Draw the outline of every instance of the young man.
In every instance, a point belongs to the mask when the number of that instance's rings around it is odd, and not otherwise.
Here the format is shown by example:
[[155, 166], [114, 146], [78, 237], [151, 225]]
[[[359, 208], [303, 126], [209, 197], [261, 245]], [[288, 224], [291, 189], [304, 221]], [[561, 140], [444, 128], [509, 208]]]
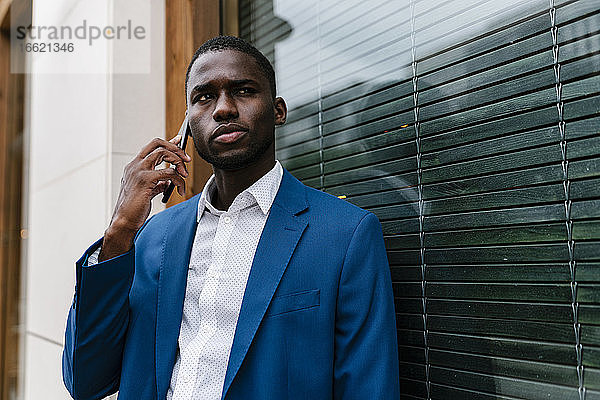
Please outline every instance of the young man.
[[[374, 215], [325, 193], [306, 187], [284, 170], [274, 156], [274, 127], [285, 122], [287, 111], [284, 99], [275, 96], [275, 76], [271, 65], [259, 51], [237, 37], [217, 37], [203, 44], [192, 58], [185, 83], [189, 120], [196, 151], [213, 166], [214, 173], [201, 194], [149, 218], [150, 202], [172, 180], [183, 193], [188, 156], [176, 146], [179, 137], [169, 142], [155, 138], [126, 168], [113, 218], [103, 238], [91, 246], [76, 264], [76, 292], [68, 319], [63, 360], [63, 375], [66, 387], [75, 399], [99, 399], [118, 390], [120, 399], [395, 399], [399, 397], [397, 348], [392, 288], [380, 224]], [[164, 160], [176, 165], [176, 169], [154, 170]]]

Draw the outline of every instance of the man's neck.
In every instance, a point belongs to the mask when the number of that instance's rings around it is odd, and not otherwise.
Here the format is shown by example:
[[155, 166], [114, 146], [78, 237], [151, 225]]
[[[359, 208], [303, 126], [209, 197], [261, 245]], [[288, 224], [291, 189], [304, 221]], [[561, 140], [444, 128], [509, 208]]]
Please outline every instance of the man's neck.
[[237, 170], [228, 170], [214, 169], [216, 190], [214, 194], [214, 199], [210, 200], [216, 208], [220, 210], [227, 210], [239, 193], [240, 193], [249, 187], [273, 168], [275, 164], [275, 158], [273, 153], [271, 156], [262, 158], [254, 164]]

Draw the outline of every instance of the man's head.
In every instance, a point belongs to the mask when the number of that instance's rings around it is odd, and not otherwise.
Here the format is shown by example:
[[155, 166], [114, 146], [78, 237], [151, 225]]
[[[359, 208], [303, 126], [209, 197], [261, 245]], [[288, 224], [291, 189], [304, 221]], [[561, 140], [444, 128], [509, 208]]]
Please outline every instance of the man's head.
[[196, 53], [188, 69], [186, 88], [186, 94], [190, 127], [196, 149], [201, 157], [218, 169], [225, 170], [234, 170], [274, 162], [274, 136], [275, 126], [285, 122], [287, 111], [284, 100], [274, 94], [275, 86], [273, 69], [261, 53], [250, 45], [238, 38], [226, 37], [219, 37], [204, 43]]

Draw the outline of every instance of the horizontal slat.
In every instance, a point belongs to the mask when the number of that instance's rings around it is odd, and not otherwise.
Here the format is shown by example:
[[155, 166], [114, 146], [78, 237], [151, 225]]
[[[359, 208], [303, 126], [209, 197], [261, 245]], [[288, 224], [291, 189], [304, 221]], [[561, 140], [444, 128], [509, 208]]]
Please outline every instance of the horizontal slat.
[[[598, 5], [596, 0], [580, 0], [573, 2], [569, 0], [556, 0], [555, 4], [558, 6], [564, 3], [570, 3], [558, 8], [556, 14], [556, 25], [562, 25], [568, 23], [585, 15], [598, 12]], [[588, 27], [581, 27], [588, 33], [591, 29]]]
[[574, 344], [575, 338], [573, 326], [572, 322], [560, 324], [556, 323], [499, 319], [458, 317], [454, 316], [437, 316], [431, 315], [427, 317], [427, 327], [428, 331], [463, 334], [467, 334], [480, 336], [501, 337], [562, 343], [569, 344]]
[[526, 224], [562, 221], [565, 219], [565, 210], [563, 204], [551, 204], [547, 205], [541, 205], [524, 207], [472, 212], [456, 214], [435, 216], [429, 216], [424, 219], [423, 228], [425, 232], [436, 232], [442, 230], [451, 230], [471, 228], [521, 224]]
[[532, 341], [528, 341], [504, 338], [488, 338], [463, 335], [445, 334], [430, 332], [428, 335], [428, 344], [433, 349], [441, 349], [471, 353], [483, 355], [515, 358], [566, 365], [577, 365], [576, 353], [572, 345], [562, 344], [554, 344]]
[[[352, 170], [333, 173], [325, 175], [324, 179], [326, 187], [330, 187], [339, 185], [348, 184], [353, 182], [392, 175], [412, 171], [416, 169], [416, 159], [411, 157], [403, 159], [385, 162], [358, 168]], [[390, 179], [394, 179], [393, 175]]]
[[493, 357], [449, 351], [433, 349], [429, 352], [431, 365], [441, 367], [460, 370], [464, 370], [501, 376], [519, 378], [532, 381], [558, 384], [568, 386], [577, 386], [578, 382], [578, 377], [576, 367], [572, 366], [559, 365], [532, 361], [526, 361], [501, 357]]
[[287, 158], [296, 157], [303, 155], [310, 154], [315, 152], [319, 153], [320, 144], [319, 137], [314, 139], [305, 141], [295, 145], [282, 148], [278, 146], [276, 141], [276, 152], [277, 156], [282, 162], [284, 166], [286, 165], [285, 161]]
[[421, 279], [422, 275], [421, 266], [391, 266], [391, 276], [393, 281], [417, 281]]
[[394, 294], [394, 296], [399, 297], [407, 298], [411, 297], [415, 298], [417, 297], [421, 297], [422, 293], [421, 288], [421, 283], [398, 282], [394, 282], [392, 285]]
[[[493, 51], [483, 53], [476, 57], [462, 60], [460, 58], [458, 63], [450, 63], [447, 67], [443, 67], [431, 73], [424, 74], [419, 80], [418, 86], [419, 90], [426, 92], [428, 88], [438, 86], [462, 77], [488, 69], [495, 66], [515, 60], [521, 57], [534, 54], [546, 49], [550, 50], [551, 44], [546, 35], [546, 32], [542, 32], [535, 36], [522, 40], [517, 39], [514, 43], [510, 42], [508, 46], [501, 47]], [[421, 68], [419, 62], [417, 66], [420, 75]], [[543, 19], [547, 19], [544, 15]]]
[[600, 240], [600, 220], [596, 219], [591, 221], [578, 221], [573, 224], [573, 229], [572, 236], [574, 240]]
[[[599, 35], [595, 35], [581, 38], [573, 42], [565, 44], [559, 47], [559, 55], [558, 62], [562, 65], [561, 72], [561, 77], [565, 77], [568, 80], [573, 79], [574, 77], [596, 72], [598, 68], [594, 68], [597, 62], [596, 56], [599, 50], [600, 50]], [[568, 71], [574, 69], [569, 67], [572, 65], [583, 65], [588, 67], [584, 68], [576, 75], [576, 71]], [[576, 64], [571, 60], [582, 57], [586, 59], [583, 64]], [[595, 18], [599, 24], [600, 22], [600, 14], [596, 14]], [[564, 34], [563, 29], [559, 29], [559, 35]]]
[[[555, 87], [551, 87], [534, 92], [521, 95], [496, 102], [475, 108], [469, 109], [421, 123], [420, 128], [420, 134], [426, 136], [460, 128], [464, 126], [471, 126], [477, 123], [505, 117], [526, 111], [541, 108], [548, 105], [554, 105], [556, 101]], [[466, 100], [465, 103], [465, 108], [473, 104]]]
[[574, 259], [577, 261], [596, 261], [600, 260], [600, 241], [580, 241], [575, 244], [574, 251]]
[[[547, 13], [538, 13], [541, 14], [533, 17], [525, 16], [517, 23], [504, 29], [500, 29], [492, 31], [488, 34], [487, 30], [479, 31], [483, 34], [476, 40], [469, 40], [463, 43], [459, 43], [446, 49], [444, 49], [434, 56], [418, 62], [418, 71], [419, 75], [424, 75], [433, 70], [440, 68], [444, 68], [462, 62], [464, 59], [473, 58], [479, 55], [491, 54], [495, 49], [504, 48], [507, 44], [518, 43], [522, 40], [549, 31], [551, 27], [550, 20]], [[540, 6], [542, 1], [537, 1]]]
[[579, 219], [596, 218], [600, 218], [600, 198], [595, 200], [591, 200], [579, 201], [573, 202], [571, 209], [571, 217], [575, 220]]
[[551, 384], [533, 382], [521, 379], [511, 378], [485, 374], [448, 369], [439, 367], [432, 367], [430, 370], [431, 381], [437, 383], [468, 388], [475, 390], [480, 390], [499, 395], [514, 396], [518, 398], [522, 398], [523, 394], [527, 394], [527, 400], [581, 400], [576, 387], [568, 387]]
[[505, 153], [516, 150], [520, 150], [548, 144], [560, 142], [561, 138], [557, 125], [543, 128], [535, 129], [515, 135], [508, 135], [480, 142], [473, 143], [462, 146], [458, 146], [433, 153], [423, 154], [422, 159], [422, 167], [426, 168], [475, 159], [500, 153]]
[[576, 280], [579, 282], [600, 282], [600, 263], [588, 262], [578, 262], [576, 265]]
[[294, 134], [285, 134], [285, 131], [276, 141], [276, 146], [277, 150], [282, 150], [292, 146], [298, 145], [302, 145], [312, 139], [316, 139], [320, 137], [318, 125], [315, 125], [311, 127], [298, 132], [294, 132]]
[[430, 383], [431, 399], [450, 399], [473, 400], [516, 400], [520, 398], [504, 396], [492, 392], [486, 393], [478, 391], [486, 387], [478, 388], [475, 390], [463, 389], [434, 383]]
[[[497, 265], [428, 265], [426, 269], [426, 281], [452, 281], [475, 282], [479, 281], [488, 282], [570, 282], [571, 278], [568, 264], [545, 263], [539, 264], [527, 263], [529, 264]], [[581, 276], [585, 273], [583, 268], [580, 263], [577, 270]]]
[[412, 219], [403, 219], [397, 220], [385, 221], [381, 223], [384, 234], [389, 235], [401, 234], [406, 233], [414, 233], [419, 231], [419, 223], [417, 217]]
[[[320, 153], [316, 151], [315, 152], [311, 152], [307, 154], [296, 157], [290, 158], [285, 159], [285, 167], [290, 170], [320, 163]], [[279, 157], [282, 153], [278, 153]]]
[[544, 108], [527, 111], [504, 117], [500, 117], [490, 121], [455, 129], [443, 134], [424, 137], [422, 139], [422, 150], [425, 154], [440, 149], [457, 147], [463, 144], [467, 144], [484, 140], [490, 138], [506, 136], [516, 133], [533, 131], [547, 127], [557, 126], [559, 120], [556, 105], [552, 104]]
[[419, 117], [422, 121], [427, 121], [450, 115], [484, 105], [491, 104], [497, 112], [501, 110], [497, 103], [507, 99], [518, 104], [526, 104], [524, 95], [533, 91], [538, 91], [554, 85], [554, 71], [550, 67], [533, 74], [511, 79], [493, 86], [488, 87], [478, 90], [470, 91], [467, 86], [464, 93], [449, 97], [442, 101], [427, 104], [421, 107]]
[[[397, 158], [404, 158], [410, 156], [416, 156], [417, 151], [414, 138], [406, 135], [407, 131], [402, 129], [385, 132], [378, 135], [363, 138], [359, 141], [355, 141], [324, 149], [323, 156], [324, 161], [329, 164], [334, 160], [356, 154], [364, 154], [370, 151], [374, 151], [380, 148], [396, 145]], [[408, 132], [414, 132], [413, 130]]]
[[[392, 80], [384, 80], [380, 79], [366, 82], [354, 82], [353, 85], [343, 87], [334, 93], [323, 93], [322, 106], [325, 111], [341, 106], [346, 103], [358, 100], [363, 97], [387, 87], [393, 88], [392, 93], [393, 97], [400, 98], [412, 95], [414, 91], [412, 80], [412, 67], [409, 66], [399, 70], [394, 75]], [[382, 96], [391, 95], [387, 93], [382, 93]], [[373, 99], [374, 104], [377, 100]]]
[[[551, 262], [568, 261], [569, 257], [567, 246], [562, 243], [558, 244], [547, 244], [515, 245], [478, 247], [458, 248], [430, 249], [425, 252], [425, 259], [427, 264], [468, 263], [478, 264], [483, 263], [518, 263], [535, 261], [538, 262]], [[577, 248], [576, 253], [580, 250]]]
[[[594, 75], [587, 78], [579, 79], [574, 82], [566, 83], [563, 87], [561, 99], [566, 102], [572, 101], [574, 99], [595, 95], [600, 92], [600, 75]], [[580, 73], [586, 66], [581, 64], [590, 59], [584, 59], [572, 64], [567, 65], [568, 68], [572, 66], [572, 70]], [[587, 111], [591, 115], [597, 114], [597, 110], [590, 107], [590, 109], [584, 109], [579, 111], [580, 114]], [[581, 105], [594, 105], [590, 102], [582, 102]], [[600, 55], [596, 57], [597, 63], [600, 63]], [[569, 69], [565, 68], [565, 72], [569, 72]], [[562, 80], [563, 75], [561, 75]]]
[[[543, 321], [555, 323], [572, 323], [572, 313], [570, 304], [528, 304], [513, 302], [504, 302], [500, 305], [498, 302], [492, 301], [487, 302], [479, 301], [453, 300], [429, 300], [427, 306], [428, 313], [431, 315], [436, 315], [495, 318], [529, 321]], [[588, 309], [581, 305], [580, 312], [586, 313]], [[589, 313], [593, 312], [590, 308]]]
[[594, 368], [586, 368], [584, 376], [584, 384], [587, 389], [586, 394], [586, 399], [591, 400], [600, 400], [600, 369]]
[[420, 364], [400, 362], [399, 365], [400, 377], [405, 379], [418, 380], [426, 380], [425, 366]]
[[[457, 80], [451, 81], [421, 92], [421, 87], [419, 87], [419, 105], [425, 106], [449, 98], [459, 100], [455, 102], [446, 102], [437, 108], [449, 107], [446, 111], [453, 111], [451, 107], [456, 104], [457, 110], [460, 104], [464, 104], [468, 101], [474, 103], [484, 103], [493, 99], [496, 94], [506, 97], [529, 90], [534, 87], [538, 87], [553, 83], [553, 71], [546, 72], [553, 62], [552, 51], [547, 51], [540, 53], [508, 63], [498, 65], [493, 68], [489, 67], [477, 73], [465, 70], [466, 76]], [[434, 115], [443, 115], [443, 111], [432, 112], [425, 108], [423, 118], [429, 119]], [[468, 93], [463, 100], [456, 96]]]
[[485, 228], [469, 230], [453, 231], [438, 233], [426, 233], [424, 242], [426, 249], [462, 246], [476, 246], [500, 244], [514, 244], [535, 243], [556, 242], [564, 240], [566, 244], [567, 236], [566, 229], [564, 223], [555, 223], [553, 224], [539, 224], [511, 227]]
[[395, 306], [395, 310], [397, 313], [414, 314], [423, 314], [423, 304], [422, 299], [398, 298], [394, 298]]
[[[551, 185], [538, 186], [523, 188], [505, 190], [492, 192], [425, 201], [423, 209], [426, 216], [470, 211], [485, 210], [540, 203], [549, 203], [563, 201], [565, 198], [563, 184], [558, 182]], [[583, 185], [587, 188], [589, 185]]]
[[600, 96], [595, 95], [594, 97], [585, 98], [575, 101], [565, 101], [563, 111], [565, 120], [580, 118], [583, 117], [596, 117], [599, 115], [600, 105]]
[[[277, 132], [277, 137], [280, 142], [292, 135], [301, 135], [304, 139], [306, 136], [306, 131], [311, 130], [311, 128], [318, 127], [319, 125], [319, 120], [318, 109], [317, 112], [300, 119], [293, 121], [287, 121], [285, 125], [278, 127]], [[318, 128], [316, 131], [318, 132]]]
[[[381, 90], [375, 86], [371, 88], [365, 93], [361, 92], [366, 89], [362, 86], [354, 90], [349, 90], [345, 91], [348, 101], [328, 109], [324, 109], [323, 116], [323, 122], [326, 123], [345, 116], [351, 115], [367, 108], [390, 103], [396, 101], [397, 106], [396, 111], [411, 109], [414, 107], [414, 100], [412, 94], [412, 83], [407, 89], [405, 84], [400, 84], [389, 87], [385, 86]], [[400, 98], [403, 102], [397, 102]]]
[[559, 144], [555, 143], [541, 147], [504, 154], [491, 156], [450, 165], [424, 169], [422, 173], [422, 181], [427, 184], [478, 175], [491, 174], [507, 170], [516, 169], [528, 168], [553, 162], [559, 164], [562, 160], [562, 156]]
[[397, 329], [404, 330], [424, 330], [424, 319], [422, 315], [408, 314], [403, 314], [399, 313], [396, 314], [397, 324]]
[[583, 325], [581, 328], [581, 342], [585, 345], [589, 345], [600, 346], [600, 326], [593, 326]]
[[[545, 302], [570, 302], [572, 297], [570, 286], [566, 284], [543, 284], [521, 283], [504, 284], [494, 283], [428, 283], [426, 287], [426, 296], [431, 299], [495, 300], [502, 301]], [[585, 299], [590, 300], [594, 300], [595, 296], [591, 293], [590, 288], [580, 287], [578, 291], [579, 296], [578, 301], [583, 302]]]
[[401, 132], [405, 137], [410, 138], [415, 137], [414, 132], [414, 113], [410, 111], [386, 117], [376, 121], [371, 122], [344, 130], [345, 131], [329, 134], [324, 130], [323, 147], [326, 148], [342, 144], [359, 139], [393, 131]]
[[397, 333], [399, 343], [405, 346], [424, 347], [424, 334], [422, 331], [414, 330], [398, 330]]
[[[496, 192], [496, 190], [517, 188], [532, 185], [548, 183], [561, 183], [564, 177], [562, 169], [559, 164], [540, 167], [528, 168], [524, 170], [520, 170], [458, 180], [451, 182], [442, 182], [423, 186], [423, 198], [428, 199], [433, 199], [443, 197], [450, 197], [480, 193], [485, 192]], [[600, 175], [600, 163], [581, 162], [570, 164], [570, 171], [576, 170], [579, 177], [593, 175], [597, 168], [597, 174]]]
[[427, 398], [427, 391], [425, 382], [406, 379], [404, 378], [400, 378], [400, 387], [402, 387], [402, 395], [408, 399], [416, 399], [423, 400]]
[[346, 116], [328, 121], [323, 123], [323, 130], [325, 135], [345, 130], [355, 126], [367, 123], [399, 113], [408, 111], [412, 111], [414, 103], [412, 96], [407, 98], [402, 98], [384, 103], [373, 107], [369, 104], [369, 99], [365, 99], [365, 102], [361, 104], [361, 109], [350, 113]]
[[600, 307], [593, 305], [580, 305], [578, 314], [579, 318], [579, 322], [583, 324], [600, 325]]
[[[543, 13], [549, 4], [539, 0], [532, 0], [518, 4], [502, 2], [486, 1], [475, 1], [471, 0], [467, 2], [463, 1], [447, 2], [442, 6], [435, 3], [433, 8], [415, 21], [417, 53], [419, 59], [430, 56], [447, 48], [470, 42], [475, 37], [480, 36], [484, 40], [494, 41], [487, 38], [487, 33], [504, 28], [506, 21], [514, 21], [518, 19], [529, 19]], [[524, 26], [518, 35], [523, 36], [531, 32], [535, 28]], [[437, 13], [442, 19], [437, 24], [432, 21], [433, 17], [430, 13], [434, 15]]]
[[401, 188], [383, 191], [378, 192], [371, 194], [351, 196], [347, 196], [348, 201], [362, 208], [371, 208], [377, 206], [383, 206], [404, 203], [414, 203], [418, 202], [418, 194], [415, 188], [409, 187], [407, 188]]

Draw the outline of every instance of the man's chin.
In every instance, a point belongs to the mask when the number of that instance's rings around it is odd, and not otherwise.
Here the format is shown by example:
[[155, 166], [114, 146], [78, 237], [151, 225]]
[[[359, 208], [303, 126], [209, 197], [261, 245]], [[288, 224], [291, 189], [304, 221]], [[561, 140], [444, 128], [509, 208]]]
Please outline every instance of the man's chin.
[[231, 149], [225, 154], [208, 154], [197, 151], [201, 158], [202, 158], [216, 169], [231, 171], [243, 169], [253, 165], [265, 157], [269, 150], [272, 146], [272, 142], [266, 142], [261, 145], [253, 145], [244, 149]]
[[213, 166], [213, 168], [222, 170], [233, 171], [243, 169], [248, 167], [252, 165], [258, 161], [261, 157], [261, 155], [244, 153], [239, 154], [233, 154], [225, 156], [210, 156], [206, 157], [200, 153], [200, 155], [204, 160]]

